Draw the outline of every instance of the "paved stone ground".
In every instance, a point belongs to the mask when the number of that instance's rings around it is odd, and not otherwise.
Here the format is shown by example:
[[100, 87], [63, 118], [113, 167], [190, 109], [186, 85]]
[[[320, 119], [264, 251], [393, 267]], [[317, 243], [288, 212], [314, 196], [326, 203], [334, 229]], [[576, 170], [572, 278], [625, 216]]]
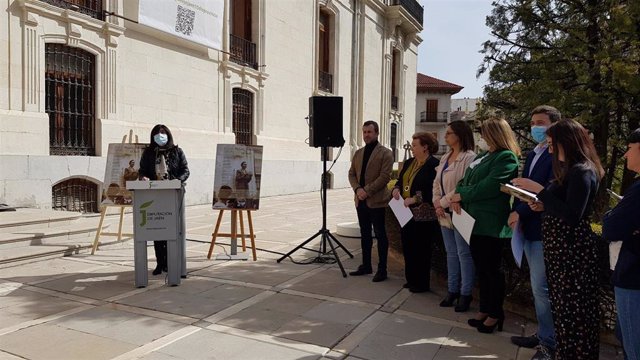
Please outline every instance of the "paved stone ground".
[[[188, 278], [178, 287], [167, 287], [164, 276], [151, 276], [148, 288], [136, 289], [133, 284], [133, 243], [129, 241], [103, 247], [93, 256], [83, 253], [72, 256], [4, 266], [0, 269], [0, 359], [301, 359], [529, 359], [534, 352], [511, 345], [508, 336], [533, 333], [535, 326], [519, 316], [510, 314], [504, 332], [489, 335], [481, 334], [466, 325], [466, 320], [473, 312], [461, 314], [437, 306], [446, 289], [433, 289], [438, 293], [412, 294], [401, 287], [404, 282], [398, 266], [388, 281], [373, 284], [370, 277], [342, 277], [336, 264], [297, 265], [288, 260], [276, 264], [275, 259], [315, 233], [321, 225], [320, 195], [316, 193], [264, 198], [260, 210], [254, 213], [259, 261], [207, 260], [210, 237], [217, 214], [207, 206], [188, 207]], [[356, 220], [351, 190], [331, 190], [328, 196], [328, 223], [331, 230], [338, 223]], [[359, 265], [359, 239], [337, 238], [357, 256], [352, 260], [340, 251], [348, 272]], [[604, 346], [601, 359], [621, 358], [612, 347]], [[229, 239], [220, 239], [214, 253], [227, 254]], [[302, 250], [293, 255], [300, 262], [313, 256], [315, 252]], [[319, 240], [310, 244], [311, 249], [318, 248]], [[131, 227], [129, 214], [125, 228]], [[150, 258], [150, 268], [154, 268], [154, 259]]]

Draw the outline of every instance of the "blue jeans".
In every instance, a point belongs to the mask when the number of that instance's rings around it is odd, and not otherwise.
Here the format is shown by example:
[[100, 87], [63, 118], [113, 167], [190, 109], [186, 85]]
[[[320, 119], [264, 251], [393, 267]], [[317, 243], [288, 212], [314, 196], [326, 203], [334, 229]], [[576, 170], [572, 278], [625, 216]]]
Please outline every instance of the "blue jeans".
[[637, 311], [640, 306], [640, 290], [627, 289], [615, 287], [615, 296], [618, 315], [618, 321], [622, 333], [624, 350], [628, 359], [640, 360], [640, 312]]
[[471, 295], [474, 283], [475, 270], [470, 248], [457, 230], [441, 227], [441, 231], [447, 256], [448, 290], [451, 293], [460, 293], [467, 296]]
[[530, 281], [534, 298], [534, 302], [538, 324], [537, 335], [541, 344], [551, 349], [555, 349], [556, 345], [553, 320], [551, 306], [549, 298], [543, 251], [543, 246], [542, 241], [525, 241], [524, 246], [524, 251], [530, 270]]

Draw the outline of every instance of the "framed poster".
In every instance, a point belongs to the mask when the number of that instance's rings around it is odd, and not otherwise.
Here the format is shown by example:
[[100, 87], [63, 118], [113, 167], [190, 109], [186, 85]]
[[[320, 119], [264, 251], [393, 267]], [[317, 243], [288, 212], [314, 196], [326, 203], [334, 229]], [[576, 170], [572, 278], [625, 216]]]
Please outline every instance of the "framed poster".
[[101, 205], [128, 205], [132, 204], [132, 193], [126, 189], [126, 181], [131, 181], [138, 180], [138, 172], [140, 159], [144, 150], [148, 144], [132, 143], [111, 143], [108, 148], [107, 159]]
[[213, 209], [244, 209], [257, 210], [259, 207], [259, 198], [263, 150], [262, 146], [252, 146], [232, 144], [218, 144], [217, 149], [213, 196]]

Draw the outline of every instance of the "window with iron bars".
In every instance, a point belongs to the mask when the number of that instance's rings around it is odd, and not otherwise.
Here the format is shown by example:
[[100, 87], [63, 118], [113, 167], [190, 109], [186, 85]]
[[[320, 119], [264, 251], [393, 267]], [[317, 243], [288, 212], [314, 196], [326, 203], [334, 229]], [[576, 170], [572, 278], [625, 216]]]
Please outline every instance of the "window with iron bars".
[[232, 109], [233, 131], [236, 136], [236, 144], [252, 145], [253, 141], [253, 93], [246, 90], [235, 88], [232, 93], [233, 98]]
[[46, 44], [45, 49], [46, 58], [45, 87], [46, 104], [45, 110], [49, 116], [50, 132], [50, 155], [74, 155], [91, 156], [95, 155], [95, 140], [94, 97], [95, 81], [94, 77], [95, 57], [86, 51], [61, 44]]
[[52, 193], [52, 207], [54, 210], [71, 211], [86, 213], [94, 213], [98, 212], [98, 206], [97, 199], [98, 189], [97, 184], [85, 179], [73, 178], [53, 186]]
[[99, 20], [104, 20], [104, 15], [102, 5], [102, 0], [44, 0], [42, 1], [61, 8], [73, 10], [87, 15]]

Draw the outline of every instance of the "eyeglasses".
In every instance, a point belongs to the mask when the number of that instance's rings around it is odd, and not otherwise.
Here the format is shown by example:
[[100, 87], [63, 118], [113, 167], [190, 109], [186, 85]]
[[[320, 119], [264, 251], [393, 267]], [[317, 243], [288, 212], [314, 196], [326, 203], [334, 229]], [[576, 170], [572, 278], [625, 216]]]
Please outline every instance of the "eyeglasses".
[[445, 136], [450, 135], [455, 135], [455, 133], [453, 132], [445, 132]]

